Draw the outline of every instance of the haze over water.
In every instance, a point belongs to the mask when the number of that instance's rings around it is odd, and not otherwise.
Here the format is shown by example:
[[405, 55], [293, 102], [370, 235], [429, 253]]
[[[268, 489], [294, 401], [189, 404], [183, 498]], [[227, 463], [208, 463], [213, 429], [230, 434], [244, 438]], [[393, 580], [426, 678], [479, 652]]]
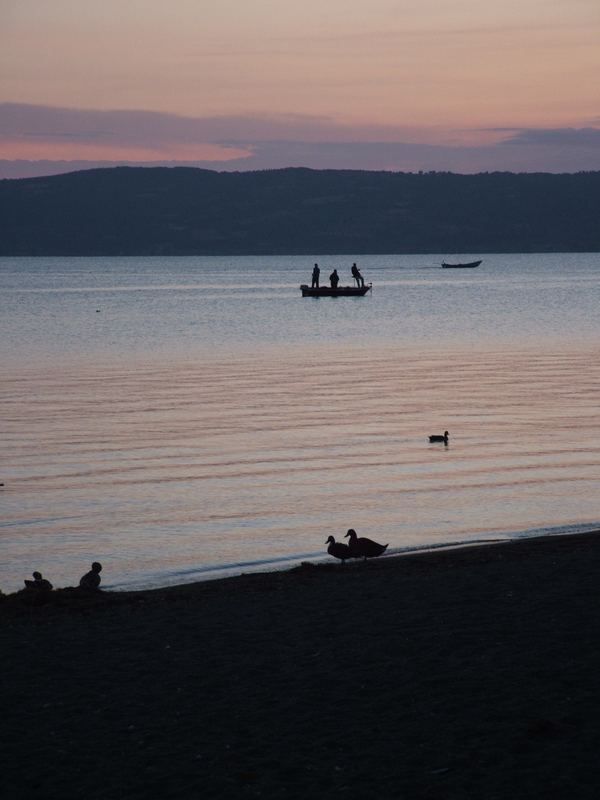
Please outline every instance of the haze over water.
[[[599, 423], [600, 257], [596, 254], [488, 255], [476, 270], [441, 270], [444, 256], [362, 256], [358, 263], [374, 292], [365, 298], [301, 299], [298, 285], [309, 281], [313, 261], [321, 263], [323, 283], [334, 265], [348, 284], [353, 256], [320, 257], [0, 259], [3, 448], [1, 458], [0, 589], [12, 592], [37, 568], [57, 586], [74, 585], [93, 559], [104, 563], [103, 585], [121, 588], [164, 585], [323, 558], [327, 535], [342, 538], [348, 526], [397, 549], [600, 527]], [[428, 444], [426, 435], [450, 430], [450, 446]]]

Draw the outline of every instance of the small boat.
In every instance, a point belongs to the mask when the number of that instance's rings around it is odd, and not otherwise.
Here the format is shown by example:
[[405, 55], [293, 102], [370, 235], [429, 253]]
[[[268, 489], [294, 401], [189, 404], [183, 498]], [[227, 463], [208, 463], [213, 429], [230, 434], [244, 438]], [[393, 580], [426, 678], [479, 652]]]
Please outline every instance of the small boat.
[[452, 263], [442, 262], [442, 268], [474, 268], [479, 266], [482, 262], [482, 260], [478, 260], [473, 262], [461, 263]]
[[318, 288], [313, 288], [305, 284], [301, 285], [302, 297], [327, 297], [350, 296], [363, 296], [372, 289], [372, 284], [370, 283], [362, 287], [348, 286], [339, 286], [334, 289], [330, 286], [322, 286]]

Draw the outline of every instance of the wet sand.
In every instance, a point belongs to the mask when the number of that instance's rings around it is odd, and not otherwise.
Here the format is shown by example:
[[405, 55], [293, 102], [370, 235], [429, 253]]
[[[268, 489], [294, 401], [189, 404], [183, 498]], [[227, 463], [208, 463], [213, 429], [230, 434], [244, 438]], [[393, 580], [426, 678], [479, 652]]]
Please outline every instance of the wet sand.
[[596, 798], [600, 792], [600, 667], [599, 533], [547, 538], [338, 565], [334, 563], [152, 591], [82, 597], [75, 591], [55, 591], [47, 604], [32, 606], [15, 594], [1, 600], [3, 782], [7, 798], [245, 798], [477, 798]]

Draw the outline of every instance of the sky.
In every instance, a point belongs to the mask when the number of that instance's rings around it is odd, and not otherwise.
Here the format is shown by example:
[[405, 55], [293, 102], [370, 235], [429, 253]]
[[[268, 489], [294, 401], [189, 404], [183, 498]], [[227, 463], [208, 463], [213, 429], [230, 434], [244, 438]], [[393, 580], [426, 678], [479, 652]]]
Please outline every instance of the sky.
[[96, 163], [187, 163], [215, 169], [256, 169], [291, 166], [339, 168], [473, 172], [497, 170], [569, 172], [600, 169], [600, 0], [304, 0], [300, 4], [282, 0], [133, 0], [0, 0], [0, 177], [49, 173]]

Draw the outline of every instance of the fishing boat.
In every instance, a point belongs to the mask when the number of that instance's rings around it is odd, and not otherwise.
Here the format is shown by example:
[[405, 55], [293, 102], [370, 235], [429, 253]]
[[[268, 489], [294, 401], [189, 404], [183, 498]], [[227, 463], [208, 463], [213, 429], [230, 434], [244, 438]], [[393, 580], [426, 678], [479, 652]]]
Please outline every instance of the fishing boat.
[[474, 268], [479, 266], [482, 262], [482, 260], [477, 260], [477, 261], [462, 263], [452, 263], [442, 262], [442, 268]]
[[363, 296], [372, 289], [372, 284], [370, 283], [362, 287], [348, 286], [340, 286], [333, 288], [330, 286], [322, 286], [318, 288], [313, 288], [305, 284], [301, 285], [302, 297], [327, 297], [350, 296]]

